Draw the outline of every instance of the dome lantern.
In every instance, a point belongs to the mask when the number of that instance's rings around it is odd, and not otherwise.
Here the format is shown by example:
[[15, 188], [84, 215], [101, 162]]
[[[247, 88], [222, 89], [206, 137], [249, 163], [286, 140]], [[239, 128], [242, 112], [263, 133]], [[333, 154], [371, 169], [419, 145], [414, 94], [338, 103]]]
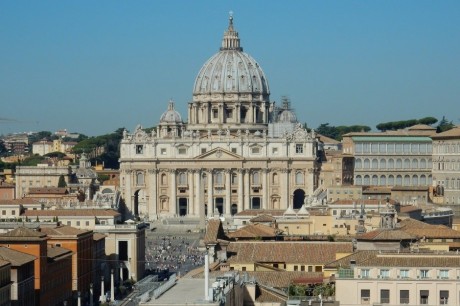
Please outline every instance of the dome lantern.
[[221, 52], [223, 50], [232, 50], [243, 51], [242, 47], [240, 47], [240, 40], [238, 34], [238, 32], [234, 30], [233, 23], [233, 17], [232, 13], [230, 13], [229, 20], [229, 24], [228, 29], [224, 32], [224, 36], [222, 42], [222, 47], [220, 48]]

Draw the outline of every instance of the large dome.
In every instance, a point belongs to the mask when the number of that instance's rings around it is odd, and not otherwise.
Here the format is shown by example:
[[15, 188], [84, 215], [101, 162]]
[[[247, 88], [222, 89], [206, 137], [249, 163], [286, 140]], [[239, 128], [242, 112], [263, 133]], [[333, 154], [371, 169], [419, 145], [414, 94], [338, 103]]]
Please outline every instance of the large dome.
[[205, 63], [196, 77], [193, 92], [194, 96], [199, 95], [230, 93], [249, 94], [253, 96], [267, 97], [269, 94], [269, 88], [267, 79], [262, 69], [257, 62], [240, 47], [240, 40], [237, 33], [233, 27], [233, 18], [230, 16], [228, 29], [225, 32], [220, 51], [214, 55]]

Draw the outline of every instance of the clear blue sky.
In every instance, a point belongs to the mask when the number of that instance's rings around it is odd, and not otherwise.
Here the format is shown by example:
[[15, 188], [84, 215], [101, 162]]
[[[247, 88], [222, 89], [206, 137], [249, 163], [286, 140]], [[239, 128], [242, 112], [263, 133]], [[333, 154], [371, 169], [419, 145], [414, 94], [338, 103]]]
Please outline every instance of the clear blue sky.
[[257, 60], [267, 75], [271, 91], [271, 100], [278, 101], [283, 94], [289, 96], [299, 120], [314, 128], [323, 123], [334, 125], [364, 124], [372, 127], [381, 122], [434, 116], [439, 119], [444, 115], [458, 125], [460, 116], [460, 1], [251, 1], [6, 1], [0, 1], [0, 133], [65, 129], [90, 135], [106, 134], [122, 126], [132, 131], [138, 123], [145, 127], [156, 125], [170, 98], [174, 99], [183, 119], [187, 119], [187, 104], [191, 99], [194, 79], [203, 63], [219, 49], [222, 35], [228, 24], [228, 11], [234, 11], [235, 26], [239, 33], [244, 50]]

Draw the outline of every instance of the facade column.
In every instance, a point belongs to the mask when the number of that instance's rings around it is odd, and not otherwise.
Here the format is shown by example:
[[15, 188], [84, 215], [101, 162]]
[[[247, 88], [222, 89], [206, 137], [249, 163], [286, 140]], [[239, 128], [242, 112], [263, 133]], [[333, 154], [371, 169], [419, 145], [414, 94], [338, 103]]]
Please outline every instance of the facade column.
[[225, 191], [226, 192], [225, 199], [225, 209], [224, 214], [229, 215], [231, 215], [231, 208], [230, 210], [231, 204], [231, 177], [232, 173], [231, 169], [226, 169], [225, 174], [226, 174]]
[[195, 170], [189, 170], [188, 173], [188, 180], [187, 182], [189, 194], [188, 201], [188, 206], [187, 215], [194, 215], [195, 213], [195, 205], [194, 189], [193, 187], [195, 182], [194, 181], [194, 176]]
[[176, 170], [169, 170], [170, 176], [171, 189], [170, 192], [170, 202], [169, 204], [170, 212], [174, 217], [177, 213], [177, 197], [176, 178]]
[[124, 186], [122, 186], [124, 189], [124, 195], [126, 200], [130, 202], [126, 203], [128, 208], [131, 212], [134, 212], [134, 202], [132, 188], [132, 183], [131, 176], [132, 170], [128, 169], [124, 169], [124, 174], [122, 178], [121, 177], [122, 181], [123, 184], [123, 179], [124, 177]]
[[249, 108], [247, 114], [248, 116], [249, 114], [249, 118], [248, 122], [253, 123], [254, 123], [254, 106], [252, 102], [251, 102], [249, 106]]
[[243, 181], [244, 169], [238, 169], [238, 202], [237, 206], [238, 212], [244, 210], [244, 205], [243, 194], [244, 196]]
[[241, 119], [240, 104], [237, 104], [235, 107], [235, 119], [236, 121], [234, 122], [238, 123], [241, 123]]
[[212, 169], [211, 169], [207, 171], [207, 176], [208, 184], [207, 193], [208, 197], [207, 210], [207, 215], [208, 217], [212, 217], [214, 213], [214, 209], [213, 192], [213, 173]]
[[194, 215], [199, 215], [201, 221], [202, 216], [204, 219], [204, 208], [203, 210], [204, 205], [202, 197], [201, 178], [201, 170], [196, 170], [194, 173], [194, 181], [195, 193], [194, 191], [195, 200]]
[[157, 169], [149, 169], [148, 172], [149, 176], [148, 185], [149, 183], [148, 192], [149, 197], [147, 206], [148, 214], [148, 218], [149, 220], [153, 220], [157, 219], [158, 212], [157, 207], [157, 179], [158, 173]]
[[262, 201], [262, 207], [263, 209], [267, 209], [268, 207], [268, 182], [267, 177], [269, 174], [269, 170], [267, 169], [262, 169], [262, 196], [263, 194]]
[[289, 206], [290, 205], [289, 200], [289, 186], [288, 182], [289, 178], [289, 173], [288, 169], [282, 169], [282, 171], [283, 177], [281, 178], [282, 188], [282, 195], [284, 195], [281, 199], [280, 208], [283, 209], [287, 209]]
[[250, 172], [249, 170], [245, 170], [244, 175], [244, 209], [250, 209], [250, 189], [251, 191], [250, 184], [250, 180], [249, 175], [250, 177]]

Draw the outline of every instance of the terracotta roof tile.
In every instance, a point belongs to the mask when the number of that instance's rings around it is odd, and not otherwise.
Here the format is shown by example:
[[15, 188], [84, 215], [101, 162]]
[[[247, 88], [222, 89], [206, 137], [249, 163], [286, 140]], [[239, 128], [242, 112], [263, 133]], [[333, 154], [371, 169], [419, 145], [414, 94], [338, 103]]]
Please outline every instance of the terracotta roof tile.
[[29, 188], [29, 194], [68, 194], [67, 188], [59, 187], [33, 187]]
[[48, 236], [77, 236], [93, 232], [90, 230], [84, 230], [69, 226], [65, 225], [59, 225], [61, 226], [49, 227], [41, 227], [40, 230], [41, 232], [46, 234]]
[[11, 200], [1, 199], [0, 201], [0, 205], [20, 205], [35, 204], [39, 205], [41, 203], [37, 200], [33, 199], [29, 199], [23, 198], [25, 199], [9, 199]]
[[400, 254], [378, 254], [374, 257], [370, 257], [366, 260], [359, 264], [359, 266], [401, 267], [460, 267], [460, 255], [456, 254], [450, 254], [452, 255], [445, 254], [423, 253], [402, 253]]
[[12, 230], [6, 233], [0, 234], [0, 240], [2, 240], [2, 237], [26, 238], [33, 238], [31, 239], [40, 238], [45, 238], [46, 234], [24, 227], [19, 227], [17, 228]]
[[52, 259], [57, 260], [63, 257], [70, 255], [72, 255], [72, 251], [68, 249], [52, 245], [51, 247], [50, 244], [47, 248], [47, 257]]
[[218, 239], [225, 239], [226, 237], [220, 220], [218, 219], [209, 219], [206, 228], [206, 233], [204, 238], [204, 242], [207, 243], [217, 243]]
[[228, 237], [233, 238], [255, 238], [259, 237], [263, 238], [276, 237], [281, 231], [277, 229], [261, 224], [257, 223], [259, 224], [251, 224], [246, 226], [239, 229], [234, 232], [228, 234]]
[[258, 262], [262, 263], [281, 262], [291, 263], [314, 264], [321, 265], [335, 260], [336, 253], [352, 253], [353, 250], [352, 243], [332, 242], [324, 242], [320, 243], [310, 242], [272, 242], [266, 241], [262, 242], [247, 241], [249, 242], [232, 242], [228, 245], [227, 250], [230, 255], [228, 259], [228, 263], [251, 263]]
[[260, 222], [272, 222], [276, 220], [274, 217], [268, 214], [261, 214], [249, 220], [249, 221], [253, 223]]
[[115, 217], [120, 215], [120, 213], [114, 210], [110, 209], [61, 209], [57, 210], [26, 210], [23, 215], [28, 217], [41, 216], [51, 216], [49, 217], [58, 216], [56, 217], [63, 216], [104, 216], [111, 217], [111, 216]]
[[410, 234], [405, 231], [397, 229], [379, 229], [372, 231], [359, 235], [355, 236], [357, 240], [366, 241], [393, 241], [408, 240], [412, 240], [416, 238], [415, 236]]
[[4, 247], [0, 247], [0, 259], [3, 260], [10, 262], [12, 266], [16, 267], [27, 263], [35, 260], [37, 258], [36, 257], [25, 253], [10, 249], [11, 248]]

